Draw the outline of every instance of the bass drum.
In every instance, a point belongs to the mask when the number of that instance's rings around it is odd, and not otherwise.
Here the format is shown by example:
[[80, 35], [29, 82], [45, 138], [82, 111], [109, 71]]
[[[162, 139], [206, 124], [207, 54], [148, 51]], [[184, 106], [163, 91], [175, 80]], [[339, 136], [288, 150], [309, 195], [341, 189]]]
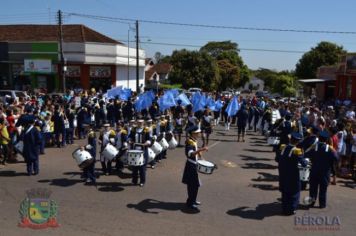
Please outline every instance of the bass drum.
[[160, 154], [163, 150], [162, 146], [156, 141], [155, 141], [150, 148], [151, 148], [156, 155]]
[[73, 157], [77, 163], [80, 168], [85, 168], [87, 167], [94, 162], [94, 159], [88, 151], [82, 150], [80, 149], [82, 148], [77, 148], [72, 154]]
[[153, 161], [155, 159], [156, 155], [154, 151], [150, 148], [147, 148], [148, 154], [148, 158], [147, 162], [149, 163]]
[[105, 147], [103, 151], [102, 150], [102, 154], [106, 160], [111, 161], [117, 156], [119, 152], [112, 144], [108, 143]]

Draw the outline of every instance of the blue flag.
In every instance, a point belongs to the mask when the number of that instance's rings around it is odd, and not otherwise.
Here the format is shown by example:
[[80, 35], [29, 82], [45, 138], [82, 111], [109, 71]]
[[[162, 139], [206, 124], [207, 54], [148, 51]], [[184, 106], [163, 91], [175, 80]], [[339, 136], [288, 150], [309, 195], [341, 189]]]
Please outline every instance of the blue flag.
[[193, 112], [196, 112], [200, 110], [203, 110], [205, 105], [206, 98], [203, 94], [202, 96], [199, 92], [197, 92], [193, 94], [192, 100], [193, 108]]
[[169, 92], [167, 94], [166, 92], [163, 96], [162, 95], [158, 101], [159, 107], [161, 111], [163, 111], [171, 107], [176, 106], [176, 102], [173, 93]]
[[187, 106], [187, 105], [191, 104], [191, 103], [187, 96], [185, 95], [187, 94], [182, 93], [177, 97], [176, 98], [177, 103], [179, 99], [181, 101], [181, 105], [183, 106]]
[[118, 93], [119, 99], [126, 101], [130, 99], [129, 98], [131, 97], [131, 89], [124, 89], [122, 90], [121, 90], [119, 94]]
[[237, 98], [235, 95], [228, 105], [226, 109], [226, 112], [230, 118], [231, 117], [234, 116], [240, 108], [240, 106], [237, 100]]

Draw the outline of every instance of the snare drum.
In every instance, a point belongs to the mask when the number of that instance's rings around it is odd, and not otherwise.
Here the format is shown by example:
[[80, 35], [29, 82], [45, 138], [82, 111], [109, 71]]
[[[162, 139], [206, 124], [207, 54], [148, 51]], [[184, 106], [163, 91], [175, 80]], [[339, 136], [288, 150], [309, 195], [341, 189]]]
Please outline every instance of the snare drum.
[[162, 146], [156, 141], [155, 141], [150, 148], [151, 148], [156, 155], [160, 154], [163, 150]]
[[112, 144], [108, 143], [105, 147], [103, 151], [102, 150], [102, 154], [106, 160], [111, 161], [116, 157], [119, 152]]
[[199, 172], [201, 173], [208, 174], [212, 174], [214, 169], [216, 168], [216, 165], [215, 164], [208, 161], [202, 160], [198, 160], [197, 163], [197, 167]]
[[148, 154], [148, 158], [147, 162], [149, 163], [153, 161], [154, 160], [156, 155], [154, 151], [150, 148], [147, 148]]
[[127, 157], [128, 165], [131, 166], [140, 166], [144, 165], [144, 151], [140, 150], [129, 150], [128, 153]]
[[80, 168], [85, 168], [89, 166], [90, 164], [94, 162], [94, 158], [92, 157], [88, 151], [82, 150], [79, 148], [72, 153], [73, 158], [75, 159], [77, 163]]
[[163, 151], [167, 150], [169, 147], [169, 145], [165, 138], [162, 138], [159, 142], [159, 143], [162, 147]]
[[174, 137], [173, 135], [171, 139], [168, 143], [169, 145], [169, 149], [175, 149], [177, 147], [178, 143]]
[[14, 146], [15, 150], [21, 154], [23, 153], [23, 150], [24, 144], [22, 140], [18, 141]]
[[280, 142], [280, 141], [279, 137], [268, 137], [267, 142], [268, 144], [274, 146], [279, 144]]

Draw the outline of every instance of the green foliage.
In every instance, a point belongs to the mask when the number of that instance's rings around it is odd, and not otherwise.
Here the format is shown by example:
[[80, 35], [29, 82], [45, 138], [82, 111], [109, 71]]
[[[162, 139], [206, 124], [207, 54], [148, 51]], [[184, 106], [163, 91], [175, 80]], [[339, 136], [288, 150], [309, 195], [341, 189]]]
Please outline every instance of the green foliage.
[[296, 66], [296, 76], [299, 78], [307, 79], [316, 77], [317, 68], [324, 65], [332, 65], [336, 64], [339, 60], [340, 56], [346, 53], [342, 46], [333, 43], [322, 41], [315, 48], [311, 48], [311, 50], [305, 53], [299, 61]]
[[169, 63], [170, 59], [170, 56], [166, 56], [164, 55], [160, 52], [156, 52], [154, 56], [154, 60], [156, 64], [163, 63]]
[[159, 86], [160, 88], [165, 89], [178, 89], [182, 88], [182, 84], [162, 84], [162, 82]]
[[260, 70], [255, 71], [255, 76], [263, 80], [264, 80], [266, 88], [274, 93], [278, 93], [284, 96], [290, 97], [291, 96], [295, 96], [296, 92], [297, 82], [296, 78], [292, 72], [286, 71], [277, 72], [277, 71], [267, 69], [263, 68], [258, 69]]
[[173, 66], [172, 70], [170, 74], [170, 79], [172, 83], [178, 83], [182, 84], [183, 88], [187, 89], [191, 87], [199, 87], [203, 89], [208, 91], [217, 89], [220, 82], [219, 72], [216, 61], [207, 52], [190, 51], [183, 49], [184, 50], [174, 51], [171, 57], [170, 62]]
[[245, 66], [242, 59], [239, 55], [238, 44], [230, 41], [222, 41], [220, 42], [210, 42], [208, 43], [200, 49], [201, 52], [205, 52], [212, 56], [217, 62], [219, 69], [219, 74], [221, 78], [220, 83], [218, 86], [219, 90], [225, 90], [228, 88], [235, 88], [239, 86], [243, 86], [249, 79], [249, 71], [246, 65]]

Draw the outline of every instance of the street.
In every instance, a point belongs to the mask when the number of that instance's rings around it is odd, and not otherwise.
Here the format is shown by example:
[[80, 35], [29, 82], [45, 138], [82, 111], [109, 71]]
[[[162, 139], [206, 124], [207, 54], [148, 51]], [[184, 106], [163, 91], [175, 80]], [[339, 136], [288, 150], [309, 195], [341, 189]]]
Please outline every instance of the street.
[[[266, 145], [265, 137], [253, 132], [249, 132], [245, 143], [237, 142], [236, 126], [229, 131], [224, 131], [223, 126], [218, 126], [213, 133], [209, 144], [211, 148], [203, 157], [219, 166], [212, 175], [199, 174], [203, 185], [199, 188], [198, 198], [202, 203], [199, 213], [194, 214], [185, 208], [186, 194], [186, 187], [181, 181], [185, 160], [184, 147], [168, 151], [168, 158], [157, 164], [155, 169], [147, 168], [147, 182], [144, 187], [132, 186], [130, 172], [127, 168], [119, 177], [115, 174], [108, 176], [101, 176], [97, 181], [97, 186], [86, 186], [80, 177], [81, 172], [70, 154], [85, 140], [76, 141], [77, 145], [70, 145], [63, 149], [53, 148], [46, 149], [46, 154], [40, 157], [40, 175], [27, 177], [25, 163], [8, 164], [0, 169], [0, 236], [25, 235], [181, 235], [352, 235], [356, 228], [354, 223], [356, 207], [355, 183], [350, 180], [338, 179], [337, 185], [328, 187], [328, 204], [326, 209], [321, 210], [317, 208], [308, 209], [301, 207], [295, 216], [282, 216], [279, 199], [277, 167], [271, 147]], [[20, 220], [19, 209], [21, 201], [26, 197], [26, 191], [32, 188], [49, 188], [52, 192], [50, 198], [58, 203], [58, 221], [61, 226], [53, 229], [35, 230], [17, 227]], [[315, 216], [340, 220], [337, 228], [326, 225], [305, 225], [298, 221], [304, 216]], [[304, 190], [301, 194], [301, 200], [309, 193]], [[100, 169], [100, 162], [96, 162], [96, 169]]]

